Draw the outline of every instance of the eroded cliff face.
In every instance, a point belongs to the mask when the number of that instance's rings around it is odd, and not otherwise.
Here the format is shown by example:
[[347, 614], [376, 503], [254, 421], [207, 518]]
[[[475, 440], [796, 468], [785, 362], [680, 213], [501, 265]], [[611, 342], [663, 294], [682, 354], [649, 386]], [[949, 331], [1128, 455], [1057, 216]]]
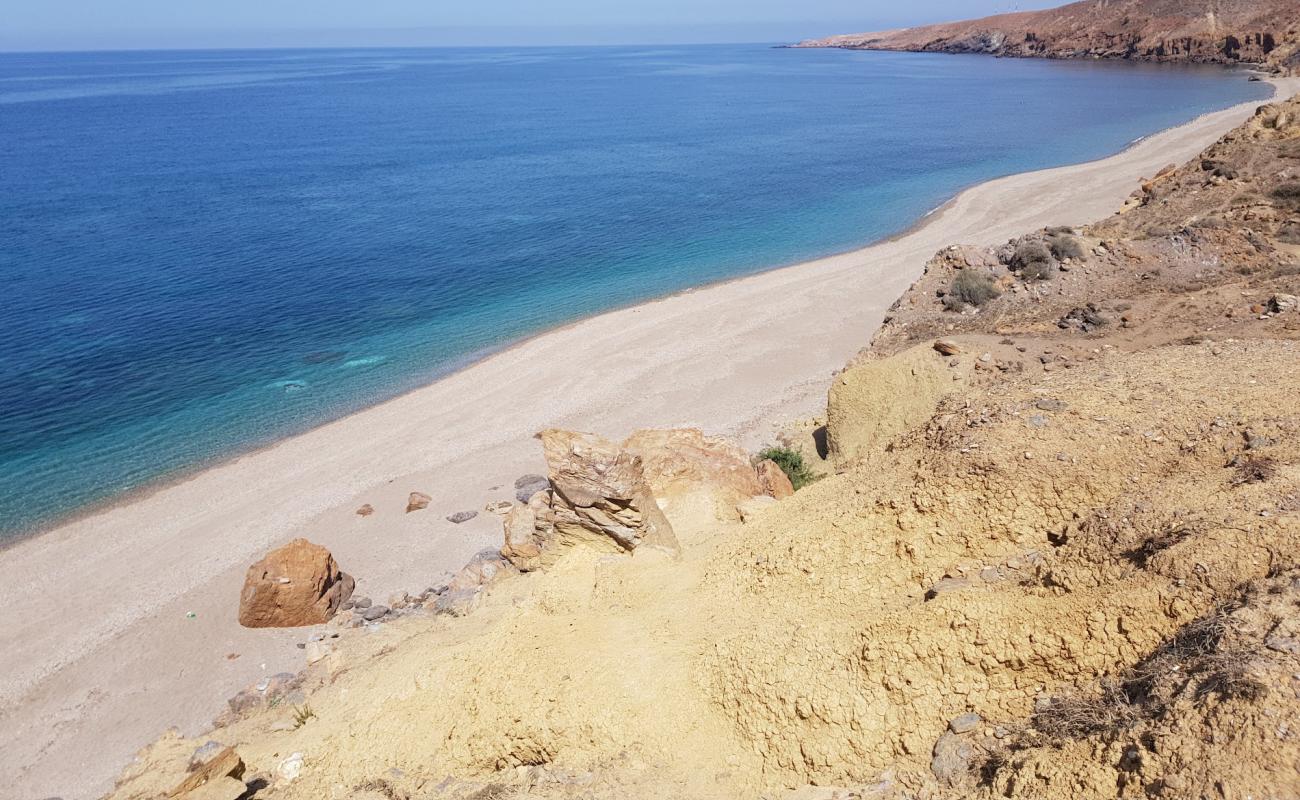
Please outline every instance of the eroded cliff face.
[[[300, 699], [258, 707], [193, 740], [172, 734], [148, 749], [124, 776], [113, 798], [154, 798], [185, 784], [195, 751], [239, 753], [239, 774], [222, 773], [211, 791], [252, 787], [256, 798], [800, 798], [1170, 798], [1300, 797], [1300, 370], [1300, 100], [1269, 106], [1198, 159], [1148, 180], [1121, 213], [1086, 229], [1037, 231], [997, 249], [952, 247], [938, 254], [831, 397], [829, 476], [793, 494], [734, 515], [718, 511], [759, 488], [741, 456], [696, 432], [650, 432], [625, 442], [642, 470], [629, 480], [669, 515], [681, 550], [573, 545], [549, 563], [484, 587], [474, 611], [461, 617], [411, 615], [372, 631], [345, 630], [334, 649], [297, 679]], [[598, 472], [633, 467], [632, 457], [605, 445]], [[578, 505], [587, 509], [638, 491], [602, 489]], [[586, 470], [569, 457], [551, 478]], [[706, 503], [692, 498], [699, 482], [711, 485]]]
[[960, 53], [980, 53], [1016, 57], [1133, 59], [1138, 60], [1261, 65], [1284, 73], [1300, 67], [1300, 6], [1290, 0], [1086, 0], [1056, 9], [1003, 15], [977, 20], [879, 32], [841, 35], [803, 42], [798, 46]]

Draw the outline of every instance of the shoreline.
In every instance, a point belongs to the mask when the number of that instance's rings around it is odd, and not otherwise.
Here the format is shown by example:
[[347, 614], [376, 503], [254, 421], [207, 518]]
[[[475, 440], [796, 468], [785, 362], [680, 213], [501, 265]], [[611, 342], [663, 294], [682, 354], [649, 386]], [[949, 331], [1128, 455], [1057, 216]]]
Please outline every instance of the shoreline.
[[941, 220], [943, 214], [965, 194], [979, 187], [1016, 177], [1059, 169], [1084, 168], [1122, 156], [1153, 138], [1195, 125], [1207, 117], [1225, 113], [1235, 107], [1272, 102], [1280, 96], [1279, 84], [1272, 76], [1245, 65], [1227, 65], [1229, 71], [1258, 74], [1275, 87], [1273, 97], [1203, 114], [1182, 124], [1136, 138], [1114, 153], [1094, 159], [1023, 172], [1009, 173], [959, 187], [947, 199], [893, 233], [848, 250], [758, 269], [742, 275], [712, 280], [663, 294], [614, 306], [470, 353], [454, 361], [461, 363], [427, 382], [379, 400], [365, 403], [342, 416], [309, 425], [263, 443], [209, 458], [195, 464], [178, 468], [140, 485], [54, 516], [31, 529], [0, 538], [0, 556], [27, 541], [41, 537], [99, 514], [148, 499], [156, 494], [187, 482], [210, 470], [235, 463], [273, 449], [286, 440], [308, 435], [348, 418], [426, 390], [436, 384], [542, 337], [562, 332], [591, 320], [701, 291], [717, 289], [736, 283], [786, 270], [808, 268], [830, 260], [859, 256], [873, 249], [918, 233]]
[[[938, 249], [952, 243], [991, 244], [1045, 224], [1085, 224], [1114, 211], [1138, 181], [1172, 161], [1185, 162], [1268, 100], [1236, 105], [1150, 136], [1105, 159], [997, 178], [966, 189], [900, 233], [857, 250], [700, 286], [573, 321], [517, 341], [427, 385], [215, 465], [0, 548], [0, 568], [28, 610], [0, 635], [12, 665], [0, 682], [0, 718], [6, 722], [0, 761], [24, 797], [88, 797], [103, 788], [135, 749], [159, 735], [166, 719], [192, 731], [203, 728], [231, 693], [269, 673], [301, 668], [302, 652], [293, 647], [313, 630], [250, 632], [235, 625], [233, 609], [245, 567], [269, 548], [301, 534], [325, 545], [378, 603], [391, 592], [421, 588], [499, 537], [499, 521], [486, 513], [460, 527], [443, 522], [443, 516], [510, 495], [514, 478], [541, 465], [531, 433], [552, 425], [622, 436], [634, 427], [692, 425], [739, 439], [752, 449], [785, 423], [819, 408], [832, 372], [866, 344], [886, 311]], [[406, 494], [419, 489], [434, 496], [428, 512], [402, 514]], [[1300, 80], [1271, 81], [1276, 93], [1300, 91]], [[365, 501], [374, 504], [376, 515], [358, 519], [353, 510]], [[67, 764], [78, 764], [80, 775], [69, 779]]]

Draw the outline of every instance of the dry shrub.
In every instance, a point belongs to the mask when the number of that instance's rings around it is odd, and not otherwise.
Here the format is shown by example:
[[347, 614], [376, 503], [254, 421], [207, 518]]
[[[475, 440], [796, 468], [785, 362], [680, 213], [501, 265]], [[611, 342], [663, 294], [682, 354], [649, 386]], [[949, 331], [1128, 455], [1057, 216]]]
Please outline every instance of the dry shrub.
[[1136, 547], [1121, 554], [1124, 558], [1140, 568], [1146, 568], [1150, 561], [1158, 554], [1178, 544], [1193, 535], [1201, 532], [1197, 523], [1189, 521], [1180, 521], [1162, 527], [1146, 538]]
[[1053, 740], [1080, 739], [1098, 735], [1110, 736], [1132, 728], [1142, 718], [1141, 710], [1129, 701], [1120, 684], [1113, 681], [1103, 681], [1097, 691], [1076, 691], [1052, 698], [1044, 707], [1036, 711], [1032, 718], [1033, 728]]
[[[945, 307], [951, 310], [961, 310], [961, 304], [981, 306], [999, 297], [1001, 293], [990, 274], [971, 269], [966, 269], [961, 271], [951, 283], [948, 294], [944, 298]], [[954, 298], [950, 303], [949, 298]]]
[[1281, 205], [1288, 207], [1300, 209], [1300, 181], [1291, 181], [1277, 186], [1271, 193], [1272, 197]]
[[1264, 482], [1273, 478], [1276, 473], [1276, 463], [1272, 458], [1259, 456], [1252, 456], [1244, 458], [1234, 459], [1236, 470], [1231, 482], [1233, 486], [1239, 486]]

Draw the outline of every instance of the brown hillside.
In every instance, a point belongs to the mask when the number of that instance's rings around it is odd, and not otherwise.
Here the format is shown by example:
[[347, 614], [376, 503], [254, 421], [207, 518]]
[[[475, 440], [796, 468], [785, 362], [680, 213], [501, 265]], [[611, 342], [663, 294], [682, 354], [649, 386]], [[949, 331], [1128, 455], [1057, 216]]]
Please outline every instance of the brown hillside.
[[1287, 72], [1300, 66], [1300, 4], [1292, 0], [1085, 0], [1056, 9], [1001, 15], [983, 19], [880, 32], [842, 35], [803, 42], [798, 46], [885, 50], [989, 54], [1014, 57], [1101, 58], [1235, 64], [1248, 62]]

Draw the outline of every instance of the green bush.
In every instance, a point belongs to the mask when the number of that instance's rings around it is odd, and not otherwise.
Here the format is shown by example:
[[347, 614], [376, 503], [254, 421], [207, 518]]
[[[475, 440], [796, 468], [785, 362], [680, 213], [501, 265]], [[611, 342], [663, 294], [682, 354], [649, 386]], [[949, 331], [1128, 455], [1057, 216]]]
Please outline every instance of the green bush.
[[1001, 293], [990, 274], [973, 269], [966, 269], [961, 271], [951, 283], [948, 293], [943, 299], [945, 307], [950, 310], [960, 310], [963, 304], [981, 306], [1000, 296]]
[[771, 460], [777, 464], [790, 480], [795, 490], [799, 490], [817, 480], [817, 476], [808, 468], [801, 453], [789, 447], [774, 445], [763, 450], [759, 455], [759, 459]]

